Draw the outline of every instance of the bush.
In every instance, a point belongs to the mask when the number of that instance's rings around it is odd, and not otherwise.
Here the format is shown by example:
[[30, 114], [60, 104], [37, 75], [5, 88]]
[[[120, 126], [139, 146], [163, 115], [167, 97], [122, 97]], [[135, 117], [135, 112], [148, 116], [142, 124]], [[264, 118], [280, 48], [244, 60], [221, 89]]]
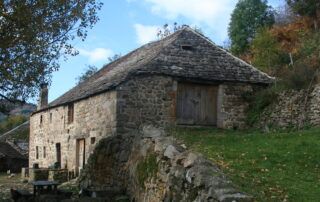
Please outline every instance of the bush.
[[248, 125], [251, 126], [255, 125], [260, 119], [260, 117], [265, 108], [273, 103], [277, 98], [278, 93], [280, 89], [279, 87], [273, 86], [266, 89], [260, 90], [260, 91], [244, 95], [244, 97], [249, 103], [249, 107], [247, 113], [247, 120], [246, 120]]
[[295, 65], [295, 67], [291, 69], [293, 70], [287, 71], [287, 72], [283, 77], [282, 84], [288, 89], [292, 89], [299, 90], [309, 88], [307, 87], [311, 84], [314, 84], [316, 77], [315, 78], [316, 71], [315, 69], [302, 63]]
[[252, 54], [252, 59], [253, 65], [260, 69], [261, 70], [273, 76], [278, 74], [279, 71], [287, 64], [289, 64], [290, 60], [288, 56], [285, 52], [281, 50], [280, 45], [280, 44], [272, 34], [267, 28], [263, 28], [262, 30], [261, 28], [252, 42], [251, 50]]

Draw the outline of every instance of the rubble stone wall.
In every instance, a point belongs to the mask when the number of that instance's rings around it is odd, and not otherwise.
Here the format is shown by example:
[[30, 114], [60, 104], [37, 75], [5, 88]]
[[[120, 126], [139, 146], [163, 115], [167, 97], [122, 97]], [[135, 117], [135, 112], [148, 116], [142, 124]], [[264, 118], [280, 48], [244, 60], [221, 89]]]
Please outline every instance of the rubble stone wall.
[[218, 116], [217, 125], [219, 128], [232, 129], [241, 129], [246, 127], [246, 112], [250, 104], [244, 99], [244, 94], [252, 92], [257, 86], [251, 84], [235, 83], [225, 83], [219, 86], [218, 95]]
[[[105, 93], [74, 103], [74, 119], [72, 123], [68, 123], [68, 106], [62, 106], [43, 111], [33, 115], [30, 119], [30, 130], [29, 163], [30, 168], [34, 163], [38, 163], [40, 167], [48, 167], [57, 161], [56, 152], [56, 144], [61, 143], [61, 167], [71, 170], [75, 170], [76, 162], [76, 145], [77, 139], [85, 139], [85, 159], [87, 159], [94, 148], [96, 143], [102, 138], [115, 133], [116, 123], [116, 91], [111, 91], [106, 93]], [[38, 147], [38, 160], [36, 157], [36, 147]], [[95, 139], [94, 143], [91, 138]]]
[[287, 91], [280, 93], [274, 103], [273, 103], [265, 109], [260, 118], [259, 127], [269, 126], [280, 127], [294, 127], [306, 125], [311, 125], [320, 126], [320, 85], [316, 85], [311, 91], [303, 90], [298, 91], [294, 90]]
[[175, 110], [176, 90], [177, 83], [172, 77], [158, 76], [139, 76], [128, 81], [119, 86], [117, 90], [118, 91], [117, 118], [118, 123], [117, 128], [118, 132], [125, 133], [138, 128], [143, 124], [152, 124], [152, 125], [165, 127], [175, 123]]
[[[177, 87], [180, 82], [185, 82], [180, 80], [178, 81], [171, 77], [161, 76], [140, 76], [128, 81], [117, 88], [118, 93], [117, 118], [118, 121], [117, 130], [119, 132], [125, 133], [138, 128], [143, 124], [149, 124], [162, 127], [171, 126], [176, 124], [176, 109]], [[220, 128], [242, 128], [246, 127], [246, 113], [248, 106], [248, 104], [243, 97], [243, 94], [254, 91], [256, 85], [251, 84], [239, 83], [225, 82], [218, 84], [214, 84], [219, 86], [217, 101], [217, 126]]]
[[[30, 121], [30, 146], [29, 165], [31, 168], [34, 163], [38, 163], [40, 167], [46, 167], [50, 166], [57, 161], [56, 146], [57, 142], [61, 144], [61, 168], [66, 168], [78, 172], [76, 160], [77, 152], [77, 140], [81, 139], [85, 139], [85, 161], [93, 150], [95, 143], [104, 137], [115, 134], [122, 134], [130, 131], [139, 129], [142, 124], [149, 124], [158, 127], [168, 127], [176, 125], [176, 109], [177, 87], [180, 81], [172, 77], [156, 75], [149, 76], [141, 75], [132, 78], [118, 86], [114, 91], [109, 91], [75, 102], [74, 103], [74, 121], [68, 124], [68, 105], [61, 106], [49, 109], [32, 115]], [[252, 86], [249, 84], [233, 83], [227, 83], [214, 84], [219, 86], [217, 113], [218, 121], [217, 126], [221, 128], [241, 128], [245, 127], [245, 112], [248, 106], [242, 96], [246, 91], [252, 91]], [[36, 149], [38, 146], [38, 158], [36, 158]]]
[[162, 132], [154, 132], [154, 130], [148, 130], [149, 132], [143, 135], [137, 134], [109, 137], [101, 141], [89, 160], [79, 179], [80, 186], [86, 189], [100, 191], [104, 190], [108, 192], [113, 191], [118, 193], [121, 192], [128, 194], [132, 201], [227, 201], [252, 201], [252, 198], [236, 189], [233, 185], [215, 164], [200, 155], [187, 150], [184, 145], [177, 144], [175, 140], [171, 137], [161, 137]]

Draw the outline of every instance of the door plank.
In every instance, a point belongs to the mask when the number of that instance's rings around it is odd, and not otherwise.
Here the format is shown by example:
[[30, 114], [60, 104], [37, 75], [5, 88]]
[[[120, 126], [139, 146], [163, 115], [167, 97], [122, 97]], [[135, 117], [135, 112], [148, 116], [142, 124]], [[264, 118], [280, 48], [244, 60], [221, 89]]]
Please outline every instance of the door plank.
[[194, 125], [216, 125], [217, 117], [217, 95], [218, 87], [211, 85], [205, 85], [189, 83], [179, 83], [177, 93], [177, 124]]

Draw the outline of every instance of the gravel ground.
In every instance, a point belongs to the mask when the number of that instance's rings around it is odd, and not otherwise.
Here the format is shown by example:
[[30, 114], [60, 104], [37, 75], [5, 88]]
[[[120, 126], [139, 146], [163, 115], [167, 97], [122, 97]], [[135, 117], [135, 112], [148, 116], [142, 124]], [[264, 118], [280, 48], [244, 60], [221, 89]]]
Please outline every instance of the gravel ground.
[[9, 175], [5, 173], [0, 173], [0, 201], [3, 201], [11, 198], [10, 189], [10, 188], [19, 189], [26, 189], [32, 192], [32, 185], [27, 183], [23, 183], [21, 180], [21, 175], [19, 174], [14, 174], [14, 176], [13, 177], [9, 177]]

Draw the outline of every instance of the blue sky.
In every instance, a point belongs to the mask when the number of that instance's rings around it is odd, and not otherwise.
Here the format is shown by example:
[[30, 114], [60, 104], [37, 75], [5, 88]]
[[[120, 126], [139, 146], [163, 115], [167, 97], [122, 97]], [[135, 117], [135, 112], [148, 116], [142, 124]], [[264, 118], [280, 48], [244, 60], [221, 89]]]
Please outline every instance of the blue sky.
[[[49, 90], [49, 101], [52, 101], [76, 85], [76, 78], [84, 72], [88, 65], [93, 65], [99, 68], [108, 61], [108, 57], [121, 53], [123, 55], [145, 43], [156, 40], [156, 33], [158, 28], [166, 23], [173, 25], [174, 21], [181, 25], [186, 24], [199, 27], [203, 32], [217, 44], [222, 45], [227, 38], [227, 28], [232, 10], [233, 10], [238, 0], [101, 0], [104, 4], [99, 13], [100, 20], [91, 31], [89, 30], [88, 36], [85, 42], [74, 42], [75, 48], [79, 50], [80, 54], [74, 57], [69, 57], [67, 61], [61, 60], [61, 66], [59, 70], [53, 74], [52, 83]], [[275, 7], [282, 5], [284, 0], [269, 0], [269, 4]]]

